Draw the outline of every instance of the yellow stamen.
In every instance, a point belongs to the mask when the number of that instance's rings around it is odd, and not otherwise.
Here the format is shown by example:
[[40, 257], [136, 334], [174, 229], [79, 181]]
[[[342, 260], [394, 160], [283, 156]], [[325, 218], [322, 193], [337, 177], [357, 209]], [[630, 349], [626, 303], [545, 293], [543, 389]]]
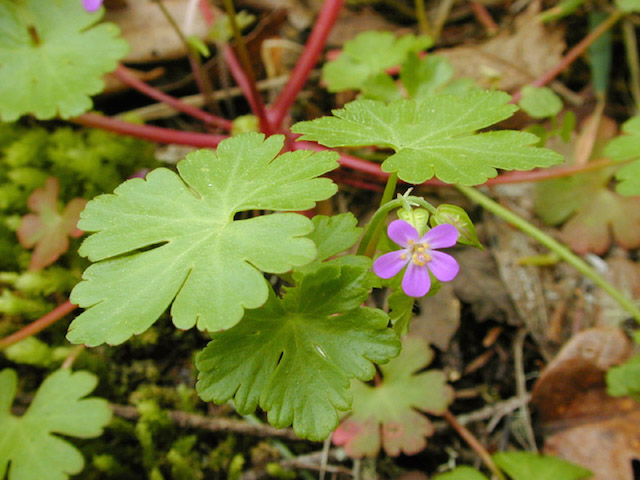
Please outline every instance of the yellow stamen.
[[409, 244], [407, 245], [412, 245], [414, 244], [414, 240], [410, 239], [408, 239], [407, 243]]
[[401, 254], [400, 258], [403, 260], [405, 260], [407, 257], [407, 255], [405, 254]]

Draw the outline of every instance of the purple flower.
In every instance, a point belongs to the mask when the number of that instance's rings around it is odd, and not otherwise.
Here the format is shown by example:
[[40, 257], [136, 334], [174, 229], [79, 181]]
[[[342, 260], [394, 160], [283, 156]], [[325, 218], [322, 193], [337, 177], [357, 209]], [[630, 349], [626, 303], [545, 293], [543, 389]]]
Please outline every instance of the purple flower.
[[431, 286], [430, 272], [440, 281], [450, 281], [459, 273], [459, 266], [456, 260], [451, 256], [436, 249], [454, 246], [459, 236], [458, 230], [451, 224], [442, 224], [433, 228], [420, 237], [415, 228], [408, 222], [404, 220], [395, 220], [388, 226], [388, 237], [403, 248], [380, 256], [373, 264], [373, 271], [381, 278], [388, 279], [394, 276], [407, 266], [402, 282], [402, 288], [406, 295], [413, 297], [421, 297], [427, 294]]
[[100, 8], [103, 2], [103, 0], [82, 0], [84, 8], [89, 12], [94, 12]]

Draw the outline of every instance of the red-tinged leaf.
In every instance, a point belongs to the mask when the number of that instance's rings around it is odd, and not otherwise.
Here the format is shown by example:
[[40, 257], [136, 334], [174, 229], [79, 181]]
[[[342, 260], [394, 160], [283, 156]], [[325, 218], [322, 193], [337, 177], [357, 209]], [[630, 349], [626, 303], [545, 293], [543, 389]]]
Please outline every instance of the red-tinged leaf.
[[59, 211], [57, 203], [59, 188], [58, 180], [54, 177], [48, 177], [44, 187], [36, 189], [30, 196], [27, 203], [30, 210], [35, 213], [25, 215], [16, 233], [21, 246], [28, 249], [34, 248], [28, 270], [39, 270], [55, 262], [61, 254], [65, 253], [69, 247], [68, 237], [76, 238], [82, 235], [82, 231], [78, 229], [76, 225], [79, 219], [80, 213], [86, 205], [86, 200], [80, 198], [72, 199], [62, 212]]
[[418, 411], [437, 415], [445, 412], [453, 399], [453, 390], [446, 383], [446, 378], [442, 372], [431, 370], [416, 374], [431, 362], [433, 354], [425, 340], [419, 338], [407, 337], [403, 343], [402, 354], [385, 365], [380, 365], [384, 380], [374, 387], [358, 381], [352, 381], [353, 404], [351, 416], [344, 420], [334, 433], [333, 442], [337, 445], [343, 445], [346, 452], [353, 457], [376, 456], [382, 446], [388, 455], [396, 456], [402, 453], [411, 455], [420, 452], [426, 445], [426, 438], [435, 432], [430, 420]]

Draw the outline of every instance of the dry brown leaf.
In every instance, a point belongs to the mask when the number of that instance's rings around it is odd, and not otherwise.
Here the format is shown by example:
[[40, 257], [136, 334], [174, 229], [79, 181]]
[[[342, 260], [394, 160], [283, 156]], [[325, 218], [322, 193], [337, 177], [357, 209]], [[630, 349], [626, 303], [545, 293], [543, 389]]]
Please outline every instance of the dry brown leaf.
[[420, 298], [418, 302], [420, 309], [420, 314], [415, 316], [411, 322], [409, 332], [410, 336], [416, 336], [422, 338], [442, 351], [447, 351], [451, 340], [458, 328], [460, 323], [460, 311], [461, 307], [460, 302], [455, 295], [452, 283], [444, 283], [436, 296]]
[[502, 90], [514, 90], [523, 86], [546, 71], [559, 62], [566, 45], [564, 41], [564, 32], [557, 25], [552, 29], [548, 29], [536, 19], [537, 10], [531, 9], [517, 18], [512, 32], [505, 32], [482, 44], [471, 46], [462, 46], [449, 49], [438, 50], [437, 53], [446, 56], [455, 67], [457, 76], [473, 78], [484, 87], [495, 87]]
[[545, 439], [545, 453], [558, 456], [586, 467], [594, 472], [593, 480], [634, 480], [632, 460], [640, 457], [640, 404], [628, 397], [611, 397], [607, 395], [605, 377], [607, 369], [628, 359], [631, 352], [630, 342], [620, 329], [602, 327], [587, 330], [575, 335], [562, 349], [541, 375], [532, 392], [532, 403], [536, 408], [544, 429], [548, 434]]
[[[157, 4], [152, 0], [131, 0], [125, 7], [114, 10], [108, 10], [105, 16], [105, 20], [118, 24], [124, 37], [131, 46], [131, 51], [123, 61], [135, 63], [143, 63], [178, 58], [186, 55], [186, 48], [163, 14]], [[163, 3], [178, 25], [182, 28], [184, 22], [189, 0], [163, 0]], [[208, 32], [208, 28], [202, 16], [195, 14], [192, 29], [189, 34], [205, 39]]]

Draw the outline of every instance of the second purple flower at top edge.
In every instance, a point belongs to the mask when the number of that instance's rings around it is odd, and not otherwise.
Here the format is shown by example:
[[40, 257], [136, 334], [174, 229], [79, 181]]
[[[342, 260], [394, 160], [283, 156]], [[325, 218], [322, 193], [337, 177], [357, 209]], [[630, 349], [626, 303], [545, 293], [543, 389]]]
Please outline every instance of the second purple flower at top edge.
[[451, 281], [459, 273], [459, 266], [457, 262], [451, 255], [438, 251], [438, 249], [455, 246], [459, 235], [458, 230], [451, 224], [442, 224], [435, 227], [420, 236], [415, 228], [408, 222], [404, 220], [394, 220], [389, 226], [387, 231], [389, 238], [403, 248], [383, 255], [376, 259], [373, 265], [374, 273], [384, 279], [392, 278], [400, 272], [405, 266], [407, 267], [402, 280], [402, 288], [405, 294], [412, 297], [421, 297], [427, 294], [431, 287], [430, 271], [440, 282]]

